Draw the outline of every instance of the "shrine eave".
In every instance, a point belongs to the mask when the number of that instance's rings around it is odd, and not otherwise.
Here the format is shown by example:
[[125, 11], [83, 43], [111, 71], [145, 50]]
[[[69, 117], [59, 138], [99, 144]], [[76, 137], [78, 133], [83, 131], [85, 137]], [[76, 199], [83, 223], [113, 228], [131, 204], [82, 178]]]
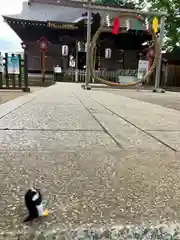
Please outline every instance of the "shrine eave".
[[43, 21], [29, 20], [26, 19], [14, 18], [13, 14], [12, 16], [2, 15], [3, 18], [6, 23], [10, 25], [15, 24], [27, 25], [31, 26], [29, 25], [38, 26], [47, 26], [47, 22]]
[[[47, 22], [54, 23], [52, 22], [59, 23], [67, 23], [71, 24], [81, 17], [87, 10], [83, 8], [74, 7], [68, 6], [60, 6], [48, 4], [32, 3], [29, 6], [27, 2], [23, 3], [22, 11], [20, 14], [3, 16], [6, 21], [13, 21], [17, 23], [21, 21], [21, 22], [31, 24], [47, 24]], [[127, 20], [130, 20], [130, 24], [129, 28], [133, 30], [136, 29], [136, 17], [134, 16], [135, 17], [123, 16], [125, 17], [121, 17], [120, 23], [121, 22], [120, 27], [122, 28], [126, 28], [127, 24]], [[98, 11], [102, 19], [105, 20], [106, 18], [107, 13], [103, 11]], [[140, 23], [139, 30], [142, 31], [146, 30], [144, 26]], [[109, 15], [112, 20], [116, 15], [117, 17], [117, 13], [113, 13]], [[92, 13], [97, 13], [97, 10], [92, 10]], [[72, 25], [71, 28], [73, 29]]]
[[8, 16], [2, 16], [7, 24], [9, 24], [12, 28], [12, 25], [16, 25], [19, 24], [24, 26], [24, 27], [28, 26], [41, 27], [46, 27], [56, 29], [62, 29], [74, 30], [78, 28], [75, 24], [75, 23], [64, 22], [50, 21], [39, 21], [33, 20], [21, 19], [15, 18]]
[[[14, 28], [14, 26], [19, 24], [25, 27], [32, 26], [35, 28], [38, 27], [42, 27], [54, 29], [61, 30], [70, 30], [70, 31], [79, 29], [76, 24], [77, 23], [69, 22], [51, 21], [42, 21], [22, 19], [14, 18], [14, 16], [9, 16], [5, 15], [7, 16], [2, 16], [7, 23], [11, 28]], [[110, 26], [108, 27], [107, 25], [103, 27], [103, 32], [111, 32], [112, 30], [112, 26]], [[123, 33], [127, 33], [126, 27], [121, 26], [120, 29], [121, 29], [120, 32]], [[149, 35], [147, 31], [145, 31], [142, 29], [140, 29], [141, 32], [147, 35]], [[130, 31], [133, 30], [135, 29], [130, 29]]]

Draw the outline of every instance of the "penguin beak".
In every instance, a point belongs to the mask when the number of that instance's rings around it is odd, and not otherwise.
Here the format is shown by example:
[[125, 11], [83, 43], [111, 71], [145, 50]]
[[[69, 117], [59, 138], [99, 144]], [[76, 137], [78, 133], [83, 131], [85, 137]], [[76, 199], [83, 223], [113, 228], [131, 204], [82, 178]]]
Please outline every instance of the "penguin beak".
[[49, 213], [46, 209], [46, 211], [44, 211], [43, 216], [45, 216], [45, 217], [49, 215]]

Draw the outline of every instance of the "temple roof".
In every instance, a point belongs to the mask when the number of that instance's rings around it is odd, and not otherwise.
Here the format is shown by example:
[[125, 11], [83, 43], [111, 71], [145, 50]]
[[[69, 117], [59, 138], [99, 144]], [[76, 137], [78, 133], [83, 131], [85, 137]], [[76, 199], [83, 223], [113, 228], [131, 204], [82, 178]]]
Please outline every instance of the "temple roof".
[[31, 5], [28, 5], [28, 2], [23, 2], [23, 6], [22, 11], [20, 14], [12, 15], [5, 15], [5, 17], [7, 17], [15, 19], [35, 21], [42, 21], [47, 22], [45, 21], [71, 22], [77, 18], [81, 16], [84, 11], [84, 9], [71, 7], [60, 6], [47, 4], [35, 3], [31, 3]]
[[[23, 6], [22, 11], [20, 14], [11, 15], [7, 15], [3, 16], [5, 18], [21, 20], [36, 21], [45, 22], [49, 21], [58, 22], [67, 22], [71, 23], [75, 21], [77, 19], [82, 16], [82, 14], [86, 12], [86, 9], [85, 9], [78, 4], [77, 7], [68, 5], [69, 6], [60, 5], [39, 3], [31, 2], [30, 4], [27, 2], [23, 2]], [[109, 14], [111, 19], [117, 16], [117, 13], [112, 12], [112, 13], [107, 12], [103, 11], [98, 11], [103, 19], [105, 19], [108, 13]], [[121, 27], [125, 27], [127, 26], [127, 22], [125, 21], [129, 20], [129, 17], [123, 17], [120, 21], [120, 25]], [[130, 29], [136, 29], [136, 19], [132, 17], [130, 20]], [[140, 23], [139, 30], [145, 30], [144, 26]], [[97, 9], [91, 12], [97, 13]]]

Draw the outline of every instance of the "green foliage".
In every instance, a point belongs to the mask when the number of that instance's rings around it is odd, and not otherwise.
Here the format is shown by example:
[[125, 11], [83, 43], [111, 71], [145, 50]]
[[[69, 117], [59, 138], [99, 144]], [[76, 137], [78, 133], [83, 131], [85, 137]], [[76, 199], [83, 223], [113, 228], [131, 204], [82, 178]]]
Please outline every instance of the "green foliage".
[[[146, 8], [146, 10], [148, 5], [149, 7], [148, 11], [149, 10], [160, 12], [164, 12], [167, 13], [166, 23], [165, 28], [165, 47], [169, 50], [175, 50], [180, 47], [180, 0], [139, 0], [139, 3], [135, 6], [133, 0], [128, 1], [124, 0], [97, 0], [96, 2], [97, 4], [112, 5], [118, 5], [119, 7], [128, 8], [133, 8], [142, 9]], [[152, 23], [152, 18], [151, 21]]]
[[[166, 34], [165, 41], [165, 45], [167, 49], [172, 50], [176, 50], [180, 45], [180, 0], [147, 0], [147, 1], [149, 4], [150, 5], [149, 10], [151, 10], [159, 12], [163, 12], [167, 13], [166, 23], [165, 28], [165, 36]], [[145, 1], [144, 0], [140, 0], [139, 6], [140, 4], [142, 7]]]
[[[165, 47], [169, 50], [175, 50], [180, 47], [180, 0], [139, 0], [139, 3], [135, 6], [133, 0], [128, 1], [124, 0], [97, 0], [96, 2], [97, 4], [110, 5], [114, 5], [125, 8], [132, 8], [142, 9], [146, 8], [146, 10], [148, 5], [149, 10], [160, 12], [164, 12], [167, 13], [166, 23], [165, 28]], [[151, 17], [151, 21], [152, 23], [152, 19]]]

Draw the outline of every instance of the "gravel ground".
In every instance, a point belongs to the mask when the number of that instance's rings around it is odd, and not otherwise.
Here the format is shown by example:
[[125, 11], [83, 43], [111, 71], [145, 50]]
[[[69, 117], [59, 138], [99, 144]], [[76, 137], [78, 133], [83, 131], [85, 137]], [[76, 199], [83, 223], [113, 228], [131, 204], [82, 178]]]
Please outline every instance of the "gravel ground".
[[[163, 127], [171, 121], [171, 130], [178, 127], [180, 116], [178, 111], [172, 110], [135, 100], [110, 93], [93, 91], [89, 92], [83, 91], [78, 84], [68, 84], [62, 83], [47, 88], [40, 92], [35, 92], [30, 100], [20, 107], [16, 108], [15, 103], [20, 104], [18, 99], [14, 100], [15, 109], [6, 114], [0, 121], [0, 219], [1, 239], [115, 239], [180, 239], [175, 233], [179, 234], [180, 210], [180, 171], [178, 145], [176, 149], [171, 148], [176, 139], [168, 139], [170, 143], [166, 144], [167, 139], [157, 139], [142, 128], [150, 125], [146, 121], [150, 121], [151, 130], [159, 128], [164, 123]], [[24, 194], [27, 188], [32, 185], [41, 189], [44, 197], [44, 202], [50, 213], [49, 217], [40, 219], [26, 225], [22, 223], [27, 214], [24, 204]], [[92, 100], [93, 99], [121, 115], [123, 119]], [[164, 118], [160, 123], [158, 118]], [[176, 129], [175, 134], [180, 130]]]

